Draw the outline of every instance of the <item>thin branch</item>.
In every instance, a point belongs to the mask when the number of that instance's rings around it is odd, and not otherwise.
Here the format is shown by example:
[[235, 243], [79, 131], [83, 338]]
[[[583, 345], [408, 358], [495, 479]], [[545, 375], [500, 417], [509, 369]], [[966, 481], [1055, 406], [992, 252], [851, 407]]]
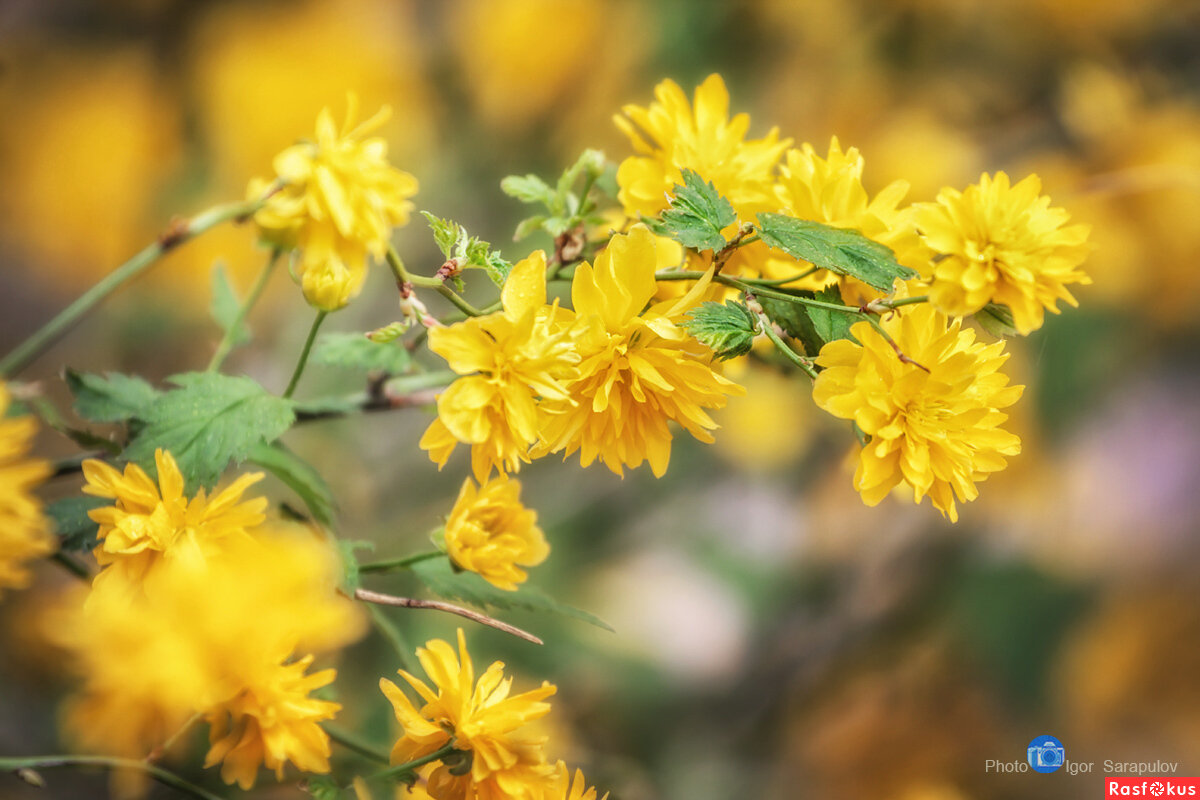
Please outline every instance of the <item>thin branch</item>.
[[397, 776], [414, 771], [425, 764], [440, 760], [455, 750], [453, 737], [449, 742], [441, 748], [425, 756], [413, 760], [381, 771], [367, 777], [368, 782]]
[[509, 624], [475, 611], [441, 601], [410, 598], [384, 594], [360, 588], [355, 591], [355, 598], [365, 602], [398, 607], [433, 609], [455, 614], [502, 631], [536, 644], [544, 644], [543, 640], [532, 634]]
[[396, 559], [365, 563], [359, 565], [359, 573], [384, 572], [396, 569], [402, 569], [410, 567], [414, 564], [424, 561], [445, 556], [442, 551], [428, 551]]
[[315, 339], [321, 325], [329, 312], [320, 309], [315, 317], [293, 373], [286, 389], [282, 397], [286, 399], [290, 398], [294, 392], [307, 363]]
[[369, 759], [386, 765], [390, 763], [390, 759], [388, 755], [362, 739], [358, 735], [334, 725], [327, 724], [321, 727], [332, 741], [343, 747]]
[[223, 337], [205, 370], [212, 372], [218, 370], [229, 353], [235, 347], [235, 339], [249, 312], [257, 302], [261, 296], [281, 254], [281, 250], [277, 248], [272, 250], [267, 263], [261, 271], [253, 287], [225, 332]]
[[96, 766], [108, 769], [129, 769], [145, 773], [159, 782], [174, 789], [183, 794], [202, 800], [223, 800], [225, 799], [189, 782], [174, 773], [143, 760], [97, 756], [49, 755], [11, 758], [0, 758], [0, 771], [10, 771], [19, 772], [44, 768], [84, 766]]

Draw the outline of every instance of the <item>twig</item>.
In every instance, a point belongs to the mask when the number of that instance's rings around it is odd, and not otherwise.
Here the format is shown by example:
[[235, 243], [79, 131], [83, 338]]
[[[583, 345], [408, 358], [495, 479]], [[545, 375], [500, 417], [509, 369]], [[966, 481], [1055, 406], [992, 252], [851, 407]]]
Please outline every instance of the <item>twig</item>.
[[478, 612], [438, 600], [425, 600], [384, 594], [360, 588], [355, 591], [355, 598], [365, 602], [398, 607], [434, 609], [458, 615], [505, 632], [530, 642], [541, 645], [545, 643], [540, 638], [521, 629]]
[[42, 768], [49, 768], [79, 766], [97, 766], [109, 769], [129, 769], [145, 773], [161, 783], [189, 796], [206, 800], [225, 800], [219, 796], [189, 782], [174, 773], [143, 760], [97, 756], [50, 755], [9, 758], [0, 758], [0, 771], [9, 771], [20, 772]]

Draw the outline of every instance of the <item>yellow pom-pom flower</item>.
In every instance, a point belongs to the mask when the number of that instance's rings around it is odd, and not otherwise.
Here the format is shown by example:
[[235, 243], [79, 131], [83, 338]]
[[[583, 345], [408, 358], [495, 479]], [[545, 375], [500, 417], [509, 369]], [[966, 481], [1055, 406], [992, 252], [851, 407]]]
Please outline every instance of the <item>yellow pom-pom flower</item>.
[[227, 488], [209, 498], [203, 489], [190, 499], [184, 495], [185, 480], [170, 452], [159, 449], [155, 453], [158, 481], [153, 481], [137, 464], [127, 464], [123, 473], [102, 461], [90, 460], [83, 462], [83, 472], [87, 481], [82, 490], [87, 494], [115, 500], [115, 504], [90, 511], [89, 517], [99, 524], [99, 543], [94, 552], [103, 569], [96, 579], [97, 584], [118, 580], [130, 588], [139, 586], [153, 567], [164, 559], [174, 559], [197, 565], [221, 547], [229, 538], [248, 537], [247, 529], [263, 523], [266, 498], [241, 499], [244, 491], [263, 477], [262, 473], [244, 474]]
[[647, 460], [656, 476], [662, 477], [669, 463], [672, 435], [668, 424], [675, 421], [700, 441], [712, 442], [711, 430], [718, 427], [705, 410], [724, 407], [728, 395], [741, 393], [741, 388], [712, 369], [712, 353], [675, 324], [708, 287], [708, 280], [699, 281], [686, 296], [644, 310], [656, 291], [657, 247], [647, 227], [636, 224], [627, 235], [615, 235], [593, 265], [584, 262], [577, 267], [572, 284], [572, 297], [577, 323], [581, 328], [579, 378], [570, 385], [571, 403], [548, 403], [556, 413], [546, 416], [542, 450], [571, 454], [578, 450], [584, 467], [599, 459], [614, 472], [621, 474], [623, 465], [635, 468]]
[[853, 484], [868, 505], [876, 505], [899, 483], [910, 487], [917, 503], [927, 494], [935, 507], [955, 522], [958, 516], [955, 498], [965, 503], [978, 495], [976, 484], [1007, 465], [1005, 457], [1020, 453], [1020, 438], [1000, 428], [1008, 416], [999, 410], [1015, 403], [1025, 387], [1009, 385], [1009, 378], [999, 371], [1006, 358], [1003, 341], [989, 344], [976, 341], [975, 333], [926, 304], [910, 307], [882, 324], [904, 357], [868, 322], [857, 322], [850, 331], [858, 341], [838, 340], [825, 344], [815, 362], [823, 368], [813, 388], [815, 402], [832, 415], [853, 421], [868, 440], [859, 453]]
[[756, 211], [769, 210], [772, 202], [772, 171], [791, 139], [779, 140], [777, 129], [772, 129], [764, 139], [746, 140], [750, 119], [744, 112], [729, 119], [729, 93], [721, 76], [713, 73], [696, 89], [693, 106], [677, 83], [667, 79], [654, 88], [656, 100], [645, 108], [628, 104], [613, 120], [628, 137], [636, 154], [625, 159], [618, 168], [619, 199], [629, 216], [653, 216], [668, 206], [666, 196], [675, 184], [682, 184], [681, 168], [690, 168], [714, 185], [718, 192], [728, 198], [743, 219], [751, 219]]
[[930, 298], [939, 308], [952, 317], [973, 314], [989, 303], [1005, 304], [1012, 312], [1014, 326], [1023, 336], [1042, 326], [1046, 309], [1058, 314], [1057, 300], [1078, 305], [1067, 286], [1071, 284], [1089, 284], [1092, 280], [1078, 268], [1089, 251], [1087, 225], [1067, 225], [1069, 214], [1061, 208], [1050, 208], [1050, 199], [1040, 194], [1041, 180], [1033, 174], [1013, 186], [1005, 172], [997, 172], [994, 178], [986, 174], [962, 192], [947, 187], [941, 191], [936, 202], [915, 205], [915, 222], [926, 245], [936, 254], [924, 276], [930, 283]]
[[537, 566], [549, 556], [549, 547], [540, 528], [536, 525], [537, 513], [523, 506], [519, 500], [520, 486], [518, 481], [501, 476], [487, 481], [477, 488], [470, 478], [466, 479], [445, 525], [445, 542], [448, 555], [458, 567], [477, 573], [496, 587], [513, 592], [527, 579], [527, 573], [518, 566]]
[[48, 522], [37, 499], [30, 492], [51, 473], [50, 465], [44, 461], [27, 457], [36, 429], [36, 422], [32, 416], [6, 417], [10, 403], [10, 395], [4, 382], [0, 380], [0, 588], [24, 588], [31, 579], [25, 565], [56, 550]]
[[[370, 119], [356, 126], [357, 99], [351, 94], [346, 122], [339, 132], [328, 107], [318, 115], [315, 141], [301, 142], [279, 153], [273, 165], [282, 186], [254, 216], [263, 238], [279, 248], [299, 250], [300, 280], [306, 300], [316, 308], [330, 312], [344, 306], [359, 292], [366, 276], [368, 255], [382, 259], [393, 227], [406, 224], [413, 204], [407, 200], [416, 193], [419, 184], [413, 176], [388, 164], [386, 142], [380, 138], [369, 138], [391, 115], [386, 107]], [[258, 197], [268, 190], [269, 182], [258, 178], [249, 185], [248, 196]]]
[[403, 730], [391, 753], [392, 764], [405, 763], [435, 753], [453, 739], [455, 752], [441, 760], [429, 775], [425, 790], [436, 800], [458, 800], [462, 798], [524, 798], [538, 800], [544, 790], [554, 785], [555, 769], [545, 761], [544, 738], [525, 730], [525, 726], [549, 713], [550, 705], [544, 700], [555, 693], [556, 687], [546, 682], [538, 689], [510, 696], [511, 678], [505, 679], [503, 662], [493, 662], [477, 681], [462, 631], [458, 629], [458, 654], [445, 640], [431, 640], [416, 653], [434, 688], [405, 671], [399, 672], [425, 702], [419, 711], [401, 689], [385, 678], [379, 683]]
[[483, 483], [493, 468], [502, 473], [513, 472], [530, 459], [528, 449], [539, 437], [543, 423], [543, 401], [571, 402], [565, 384], [578, 374], [579, 357], [567, 320], [570, 314], [546, 303], [545, 254], [539, 250], [513, 267], [502, 292], [503, 311], [429, 331], [429, 345], [461, 377], [437, 398], [438, 415], [419, 442], [441, 468], [459, 442], [471, 445], [473, 473]]
[[[826, 158], [819, 156], [811, 144], [805, 143], [802, 149], [788, 149], [775, 190], [780, 210], [799, 219], [813, 220], [837, 227], [854, 229], [892, 249], [901, 263], [917, 268], [923, 264], [925, 252], [912, 221], [911, 210], [898, 207], [909, 189], [907, 182], [901, 180], [893, 181], [872, 198], [862, 185], [864, 161], [856, 147], [843, 151], [838, 139], [833, 137]], [[801, 272], [807, 263], [783, 258], [773, 252], [762, 271], [769, 277], [780, 278]], [[863, 294], [846, 300], [859, 303], [879, 294], [857, 280], [843, 278], [843, 293]], [[794, 285], [806, 288], [819, 288], [838, 281], [837, 276], [822, 268]]]

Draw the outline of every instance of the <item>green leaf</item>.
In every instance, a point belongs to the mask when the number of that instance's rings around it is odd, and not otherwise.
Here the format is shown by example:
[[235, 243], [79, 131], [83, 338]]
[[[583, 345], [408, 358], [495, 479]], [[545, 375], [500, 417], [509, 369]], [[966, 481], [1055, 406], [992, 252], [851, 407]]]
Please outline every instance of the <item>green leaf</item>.
[[663, 229], [670, 236], [685, 246], [697, 250], [709, 250], [716, 252], [724, 248], [727, 243], [722, 231], [737, 220], [736, 214], [729, 201], [719, 194], [713, 185], [690, 169], [682, 169], [683, 185], [674, 185], [670, 208], [661, 214]]
[[82, 418], [96, 422], [119, 422], [142, 416], [146, 409], [150, 407], [160, 395], [150, 384], [138, 377], [115, 373], [101, 375], [77, 372], [68, 368], [64, 373], [65, 382], [75, 398], [74, 411]]
[[402, 346], [391, 343], [380, 342], [360, 333], [329, 333], [321, 336], [311, 356], [313, 363], [371, 371], [381, 371], [391, 374], [401, 374], [409, 368], [411, 361], [409, 351]]
[[726, 300], [725, 304], [707, 301], [688, 312], [689, 321], [682, 325], [689, 334], [712, 350], [719, 359], [726, 359], [746, 354], [752, 349], [754, 339], [757, 333], [757, 319], [742, 304], [732, 300]]
[[412, 323], [408, 321], [399, 321], [366, 333], [366, 337], [372, 341], [381, 344], [387, 344], [393, 342], [410, 329]]
[[229, 280], [224, 264], [219, 261], [214, 264], [211, 276], [212, 294], [210, 314], [224, 333], [228, 333], [237, 322], [237, 328], [232, 335], [232, 345], [237, 346], [250, 341], [251, 335], [249, 328], [243, 323], [238, 322], [241, 304]]
[[1011, 311], [1007, 306], [993, 303], [989, 303], [982, 309], [974, 314], [973, 317], [985, 331], [998, 338], [1010, 338], [1019, 334], [1015, 327]]
[[434, 236], [435, 242], [445, 257], [449, 260], [459, 237], [460, 226], [451, 220], [439, 218], [426, 211], [419, 212], [426, 218]]
[[767, 245], [839, 275], [854, 277], [881, 291], [891, 291], [895, 278], [911, 279], [917, 275], [915, 271], [898, 263], [890, 248], [868, 238], [856, 230], [838, 228], [814, 221], [797, 219], [783, 214], [763, 213], [758, 215], [760, 236]]
[[156, 448], [168, 450], [173, 455], [190, 486], [197, 484], [208, 487], [214, 485], [229, 462], [243, 462], [257, 443], [273, 441], [290, 427], [294, 420], [293, 406], [289, 401], [270, 394], [252, 379], [211, 373], [187, 373], [171, 377], [169, 382], [179, 387], [160, 396], [142, 415], [145, 423], [123, 456], [149, 470], [154, 470], [153, 456]]
[[340, 800], [343, 796], [341, 787], [335, 779], [327, 775], [306, 775], [303, 790], [316, 800]]
[[247, 456], [248, 461], [270, 472], [290, 488], [302, 499], [315, 520], [332, 528], [337, 505], [331, 489], [319, 472], [310, 464], [279, 442], [271, 443], [259, 442], [251, 447]]
[[522, 220], [516, 227], [513, 237], [514, 241], [520, 241], [535, 232], [542, 229], [548, 218], [546, 215], [536, 215]]
[[484, 267], [490, 277], [497, 286], [502, 288], [512, 270], [514, 265], [500, 256], [499, 252], [489, 252], [486, 257]]
[[89, 551], [97, 545], [98, 524], [88, 517], [89, 511], [113, 504], [111, 499], [89, 496], [73, 496], [56, 501], [47, 505], [45, 511], [52, 521], [60, 541], [60, 548], [64, 551], [72, 552]]
[[[824, 343], [842, 339], [855, 339], [849, 332], [852, 325], [862, 320], [862, 315], [854, 313], [855, 309], [848, 309], [846, 313], [814, 307], [808, 307], [807, 311], [817, 334]], [[814, 297], [825, 302], [843, 304], [839, 288], [835, 285], [825, 288]]]
[[501, 189], [507, 195], [529, 204], [541, 203], [552, 211], [556, 198], [556, 192], [541, 178], [531, 173], [524, 176], [509, 175], [501, 181]]
[[815, 356], [824, 342], [818, 335], [806, 307], [799, 304], [779, 299], [756, 296], [766, 315], [783, 330], [786, 335], [801, 342], [807, 355]]
[[431, 591], [443, 599], [460, 601], [484, 608], [514, 609], [551, 612], [575, 618], [610, 631], [614, 630], [609, 625], [593, 615], [555, 600], [534, 587], [523, 585], [515, 592], [505, 591], [494, 586], [475, 573], [466, 571], [456, 572], [447, 557], [413, 563], [410, 570]]

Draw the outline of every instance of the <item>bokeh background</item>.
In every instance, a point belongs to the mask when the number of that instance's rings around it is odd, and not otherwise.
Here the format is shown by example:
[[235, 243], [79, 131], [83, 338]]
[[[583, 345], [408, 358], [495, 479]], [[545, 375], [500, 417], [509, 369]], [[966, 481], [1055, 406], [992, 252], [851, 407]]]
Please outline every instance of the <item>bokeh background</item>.
[[[832, 134], [863, 151], [869, 192], [904, 177], [919, 201], [997, 169], [1042, 175], [1047, 194], [1093, 228], [1092, 285], [1077, 292], [1082, 304], [1012, 346], [1011, 372], [1030, 387], [1013, 418], [1025, 452], [985, 485], [956, 527], [899, 499], [868, 510], [850, 488], [849, 431], [813, 407], [804, 378], [752, 371], [739, 375], [751, 391], [724, 412], [715, 446], [679, 440], [666, 478], [542, 461], [522, 473], [525, 501], [538, 510], [555, 552], [533, 582], [612, 623], [615, 635], [566, 619], [504, 614], [548, 639], [540, 650], [478, 627], [467, 630], [478, 661], [506, 660], [523, 686], [555, 681], [554, 749], [618, 799], [735, 797], [906, 800], [1099, 797], [1104, 761], [1180, 761], [1179, 774], [1200, 774], [1200, 386], [1196, 350], [1200, 337], [1200, 6], [1186, 0], [753, 0], [749, 2], [538, 0], [203, 2], [196, 0], [6, 0], [0, 6], [0, 350], [6, 350], [181, 214], [242, 197], [249, 177], [269, 174], [272, 155], [311, 129], [317, 111], [356, 90], [367, 110], [390, 103], [392, 160], [422, 181], [417, 207], [457, 219], [513, 257], [526, 251], [508, 240], [524, 209], [497, 190], [507, 173], [555, 174], [585, 147], [601, 147], [616, 162], [629, 153], [610, 118], [626, 102], [647, 103], [657, 80], [671, 76], [688, 89], [718, 70], [759, 137], [772, 127], [823, 152]], [[26, 372], [65, 407], [60, 367], [139, 372], [153, 379], [204, 366], [219, 337], [207, 314], [211, 267], [223, 261], [244, 292], [265, 258], [247, 227], [225, 226], [182, 248], [95, 313]], [[317, 464], [339, 494], [345, 537], [377, 541], [380, 557], [420, 550], [468, 471], [461, 453], [441, 475], [416, 447], [428, 410], [412, 409], [297, 429], [286, 441]], [[58, 752], [54, 710], [70, 682], [37, 628], [38, 610], [71, 580], [45, 564], [34, 588], [0, 603], [0, 754]], [[257, 342], [233, 354], [229, 367], [281, 390], [312, 316], [281, 272], [251, 319]], [[390, 743], [390, 710], [374, 686], [400, 664], [374, 633], [340, 659], [341, 722]], [[986, 773], [985, 760], [1023, 760], [1028, 741], [1047, 732], [1063, 740], [1069, 760], [1096, 763], [1088, 776]], [[360, 298], [326, 328], [365, 331], [398, 318], [387, 271], [376, 269]], [[103, 797], [104, 777], [55, 770], [41, 791], [0, 774], [0, 798]], [[395, 239], [411, 268], [430, 274], [440, 260], [419, 217]], [[452, 637], [455, 620], [412, 611], [397, 618], [414, 646], [430, 636]], [[313, 366], [301, 393], [359, 386], [361, 376]], [[236, 798], [198, 766], [201, 741], [181, 771]], [[256, 797], [302, 796], [264, 777]], [[40, 451], [65, 456], [71, 446], [45, 434]], [[372, 582], [382, 590], [417, 591], [401, 577]], [[47, 487], [50, 499], [78, 490], [69, 478]]]

